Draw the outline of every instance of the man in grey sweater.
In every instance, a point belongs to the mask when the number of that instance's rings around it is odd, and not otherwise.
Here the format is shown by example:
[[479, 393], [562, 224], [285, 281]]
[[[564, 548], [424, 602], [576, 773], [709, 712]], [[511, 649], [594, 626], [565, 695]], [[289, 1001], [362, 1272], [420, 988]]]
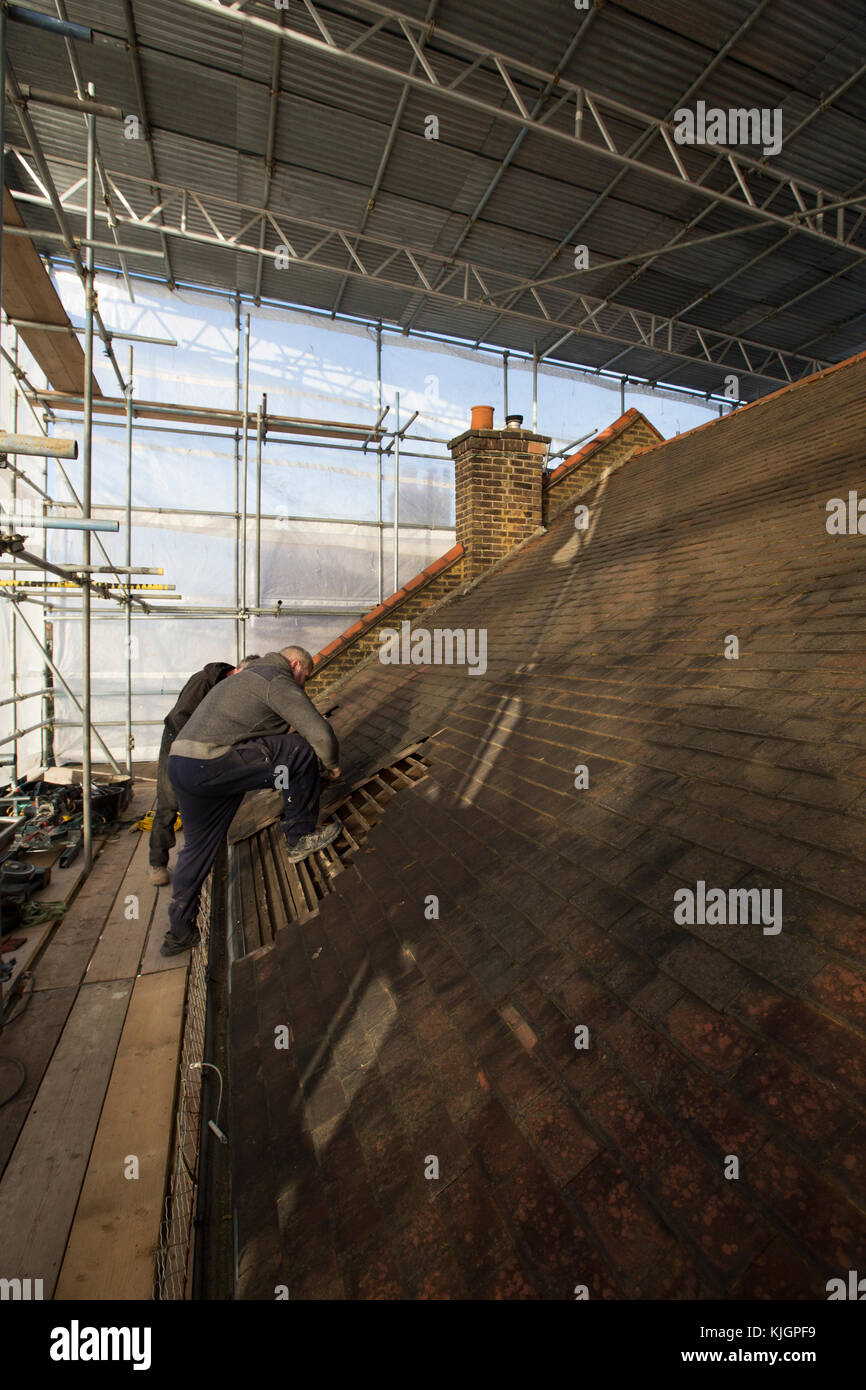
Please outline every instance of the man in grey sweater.
[[175, 826], [178, 810], [177, 797], [168, 775], [168, 759], [172, 743], [206, 694], [219, 682], [262, 658], [257, 655], [247, 657], [237, 666], [220, 662], [209, 663], [191, 676], [184, 686], [173, 707], [165, 719], [157, 766], [157, 804], [154, 812], [149, 844], [149, 877], [152, 884], [159, 886], [170, 883], [168, 868], [169, 854], [175, 843]]
[[331, 842], [340, 833], [338, 822], [316, 830], [320, 789], [320, 763], [333, 779], [340, 776], [338, 743], [329, 723], [321, 716], [302, 689], [313, 669], [313, 658], [301, 647], [288, 647], [277, 653], [270, 653], [213, 687], [199, 704], [172, 745], [167, 771], [177, 794], [184, 830], [184, 845], [176, 864], [169, 915], [170, 925], [161, 952], [170, 956], [191, 947], [196, 938], [195, 924], [200, 890], [246, 791], [271, 788], [281, 791], [285, 808], [281, 824], [293, 863]]

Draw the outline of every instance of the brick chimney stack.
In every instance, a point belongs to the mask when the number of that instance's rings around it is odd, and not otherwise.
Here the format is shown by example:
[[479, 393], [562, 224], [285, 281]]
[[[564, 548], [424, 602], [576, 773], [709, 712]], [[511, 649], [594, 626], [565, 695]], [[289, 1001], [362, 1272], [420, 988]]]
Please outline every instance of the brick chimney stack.
[[498, 429], [469, 429], [449, 442], [455, 466], [456, 516], [456, 533], [466, 552], [464, 578], [474, 579], [542, 526], [542, 499], [543, 467], [550, 439], [527, 430], [507, 427]]

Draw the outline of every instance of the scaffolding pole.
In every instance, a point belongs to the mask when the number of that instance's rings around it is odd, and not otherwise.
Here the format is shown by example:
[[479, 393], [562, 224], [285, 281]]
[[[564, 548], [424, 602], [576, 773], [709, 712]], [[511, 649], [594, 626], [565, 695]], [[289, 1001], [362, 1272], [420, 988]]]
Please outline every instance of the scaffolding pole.
[[[66, 213], [15, 76], [7, 59], [5, 75], [5, 86], [14, 105], [44, 189], [55, 216], [64, 244], [88, 298], [92, 300], [93, 287], [91, 275], [89, 283], [87, 265], [93, 266], [93, 245], [86, 247], [86, 256], [83, 262], [76, 240], [73, 236], [66, 218]], [[121, 389], [125, 386], [109, 336], [100, 315], [90, 304], [91, 332], [94, 320]], [[92, 123], [88, 128], [88, 152], [87, 167], [88, 195], [92, 179], [95, 150]], [[93, 210], [88, 203], [86, 219], [86, 239], [92, 242], [94, 221]], [[96, 119], [89, 114], [85, 119], [91, 123]], [[118, 249], [111, 244], [110, 249]]]
[[[43, 682], [50, 692], [45, 698], [42, 705], [42, 720], [44, 725], [40, 737], [41, 764], [45, 766], [52, 765], [54, 758], [54, 739], [53, 722], [56, 711], [54, 696], [54, 677], [51, 669], [50, 660], [46, 659], [43, 669]], [[48, 620], [48, 601], [47, 572], [44, 567], [47, 562], [49, 532], [44, 528], [42, 533], [43, 547], [42, 555], [43, 565], [43, 606], [42, 611], [44, 650], [46, 658], [53, 649], [53, 628]], [[44, 489], [47, 494], [49, 477], [49, 461], [47, 455], [43, 459], [43, 479]], [[47, 519], [47, 503], [42, 503], [43, 520]], [[20, 605], [15, 603], [16, 612], [20, 612]], [[62, 464], [58, 463], [57, 467], [62, 469]]]
[[241, 515], [241, 541], [240, 558], [241, 570], [240, 587], [241, 659], [246, 655], [247, 628], [246, 623], [247, 593], [247, 510], [248, 474], [249, 399], [250, 312], [246, 314], [245, 333], [243, 419], [242, 490]]
[[[14, 596], [0, 590], [0, 596], [4, 597], [14, 604], [18, 610], [20, 620], [45, 659], [47, 664], [60, 683], [69, 698], [77, 710], [83, 715], [82, 706], [63, 676], [56, 664], [46, 645], [42, 643], [22, 612]], [[103, 750], [109, 763], [118, 774], [122, 775], [120, 768], [101, 736], [97, 728], [92, 727], [92, 733]], [[49, 723], [54, 721], [49, 718]]]
[[16, 455], [70, 459], [78, 459], [77, 441], [63, 438], [30, 436], [12, 432], [0, 431], [0, 453], [11, 453]]
[[[17, 704], [18, 694], [18, 674], [17, 651], [18, 640], [17, 625], [17, 606], [13, 604], [11, 610], [11, 668], [13, 701]], [[19, 740], [14, 739], [12, 751], [12, 782], [18, 782], [18, 756]], [[18, 470], [13, 470], [11, 489], [13, 516], [16, 510]], [[12, 403], [13, 417], [13, 430], [18, 431], [18, 392], [14, 390]], [[18, 332], [16, 328], [15, 332], [14, 349], [16, 364], [18, 356]], [[18, 714], [16, 706], [13, 710], [13, 728], [18, 729]], [[15, 557], [13, 552], [12, 562], [13, 566], [13, 580], [17, 577], [15, 566]], [[2, 121], [0, 121], [0, 151], [2, 151]]]
[[[0, 8], [0, 95], [2, 99], [0, 103], [0, 162], [3, 166], [4, 177], [3, 182], [5, 187], [5, 92], [6, 76], [7, 8], [4, 3]], [[2, 303], [3, 238], [3, 218], [0, 216], [0, 303]]]
[[[239, 580], [240, 520], [239, 491], [240, 447], [240, 433], [235, 427], [234, 434], [234, 512], [235, 536], [233, 574], [234, 582], [235, 630], [235, 664], [239, 665], [242, 655], [241, 624], [238, 614], [240, 603]], [[240, 408], [240, 358], [241, 338], [240, 315], [240, 296], [237, 292], [234, 298], [235, 308], [235, 376], [234, 409], [236, 416]]]
[[[50, 504], [54, 505], [53, 498], [46, 492], [30, 479], [26, 472], [9, 463], [8, 460], [1, 466], [13, 475], [13, 478], [20, 478], [42, 498]], [[13, 484], [13, 498], [17, 498], [17, 494]], [[38, 525], [35, 529], [47, 529]], [[17, 511], [13, 510], [13, 517], [17, 515]], [[17, 396], [15, 403], [17, 407]]]
[[[82, 591], [81, 635], [82, 641], [82, 810], [84, 873], [89, 873], [92, 863], [91, 730], [92, 723], [91, 654], [91, 590], [89, 581], [85, 581]], [[94, 277], [94, 253], [91, 245], [85, 250], [85, 282], [86, 286], [84, 368], [84, 407], [82, 513], [85, 520], [90, 520], [92, 496], [93, 346], [95, 281]], [[86, 237], [93, 239], [95, 203], [95, 117], [90, 113], [86, 116], [87, 138], [87, 200]], [[85, 529], [83, 535], [82, 562], [88, 568], [91, 563], [91, 540], [89, 530]], [[92, 82], [88, 87], [88, 95], [95, 95]]]
[[[377, 569], [377, 603], [381, 605], [383, 598], [384, 541], [383, 534], [383, 474], [382, 441], [380, 435], [377, 440], [377, 510], [378, 540]], [[381, 420], [382, 408], [382, 326], [381, 321], [377, 324], [376, 345], [377, 374], [376, 393], [376, 403], [377, 419]]]
[[[380, 527], [387, 528], [388, 524], [367, 518], [267, 513], [262, 512], [262, 520], [281, 522], [312, 522], [336, 526], [352, 525], [373, 528]], [[235, 512], [207, 509], [168, 507], [150, 507], [134, 504], [131, 511], [147, 515], [188, 516], [204, 516], [230, 519], [235, 516]], [[421, 523], [406, 523], [411, 529], [423, 532], [446, 532], [455, 530], [453, 525]], [[94, 512], [123, 511], [123, 504], [95, 503], [93, 507]], [[164, 573], [162, 567], [148, 570], [135, 566], [134, 573]], [[52, 501], [52, 505], [59, 509], [71, 507], [73, 503]], [[112, 566], [102, 568], [102, 572], [123, 573], [123, 566], [119, 570]], [[417, 456], [404, 450], [400, 453], [403, 458]], [[73, 570], [77, 573], [81, 567], [71, 566]]]
[[533, 351], [532, 364], [532, 428], [533, 432], [537, 432], [538, 424], [538, 353], [536, 344]]
[[399, 586], [398, 572], [399, 568], [399, 469], [400, 447], [400, 394], [398, 390], [395, 397], [394, 471], [393, 528], [393, 591], [395, 594]]
[[[322, 448], [355, 452], [360, 446], [362, 453], [366, 453], [366, 446], [371, 443], [379, 425], [391, 408], [386, 406], [377, 425], [370, 429], [365, 440], [347, 444], [328, 438], [283, 438], [282, 442], [289, 447], [308, 449]], [[143, 423], [136, 411], [136, 430], [167, 433], [174, 435], [190, 435], [200, 439], [239, 438], [240, 430], [227, 427], [218, 427], [209, 429], [179, 428], [173, 426]], [[95, 418], [94, 428], [113, 429], [125, 429], [125, 420]], [[444, 455], [404, 450], [402, 456], [435, 460], [444, 463], [449, 463], [450, 459]], [[403, 437], [414, 442], [419, 441], [444, 444], [443, 440], [434, 436], [406, 435], [404, 427]], [[75, 416], [55, 416], [57, 423], [73, 425], [77, 423]], [[387, 437], [391, 431], [383, 430], [380, 437]], [[271, 431], [269, 418], [266, 434]]]
[[[70, 576], [68, 571], [22, 548], [12, 550], [12, 554], [18, 557], [21, 561], [47, 573], [53, 573], [66, 582], [67, 586], [86, 593], [90, 595], [93, 586], [87, 578], [80, 579]], [[70, 529], [81, 530], [89, 537], [90, 532], [81, 527], [73, 525]], [[27, 584], [27, 580], [20, 580], [21, 585]], [[107, 591], [108, 585], [98, 587]], [[107, 592], [100, 595], [106, 598]], [[47, 522], [46, 529], [51, 529]], [[118, 530], [116, 525], [111, 529]]]
[[[46, 435], [46, 430], [34, 404], [36, 389], [29, 380], [26, 374], [18, 363], [17, 356], [14, 358], [0, 345], [0, 355], [10, 366], [17, 391], [26, 403], [42, 435]], [[45, 413], [48, 418], [54, 420], [54, 415], [48, 406], [44, 406]], [[15, 345], [17, 354], [18, 330], [16, 329]]]
[[[135, 574], [163, 575], [165, 570], [161, 567], [128, 567], [98, 566], [92, 565], [88, 568], [91, 574]], [[72, 580], [76, 580], [84, 571], [82, 565], [62, 564], [56, 567], [62, 574]], [[0, 563], [0, 571], [15, 571], [19, 568], [20, 560], [20, 552], [16, 552], [16, 562], [10, 563]], [[107, 581], [109, 587], [116, 587], [112, 581]], [[145, 588], [150, 586], [144, 585], [132, 586]], [[41, 564], [37, 567], [41, 570], [43, 566]], [[164, 586], [171, 589], [176, 586]]]
[[261, 605], [261, 519], [262, 468], [263, 422], [266, 415], [267, 398], [265, 394], [257, 408], [256, 437], [256, 514], [255, 571], [256, 575], [255, 600], [257, 610]]
[[130, 345], [128, 365], [126, 430], [126, 530], [125, 567], [129, 585], [125, 607], [126, 687], [126, 762], [128, 774], [132, 777], [132, 755], [133, 743], [132, 720], [132, 639], [131, 626], [132, 604], [131, 590], [132, 570], [131, 543], [132, 499], [133, 435], [133, 420], [132, 401], [134, 382], [133, 374], [134, 362], [134, 350]]

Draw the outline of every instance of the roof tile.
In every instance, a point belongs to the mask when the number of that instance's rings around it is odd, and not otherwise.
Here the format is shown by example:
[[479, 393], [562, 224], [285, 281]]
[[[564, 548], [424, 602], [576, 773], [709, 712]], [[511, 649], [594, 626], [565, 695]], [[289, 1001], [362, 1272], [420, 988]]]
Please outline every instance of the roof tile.
[[[423, 737], [428, 778], [399, 792], [310, 920], [278, 931], [273, 945], [234, 963], [231, 1048], [245, 1143], [232, 1144], [241, 1270], [252, 1269], [240, 1295], [260, 1296], [305, 1242], [290, 1294], [312, 1297], [343, 1284], [349, 1297], [437, 1295], [568, 1298], [582, 1281], [592, 1297], [825, 1298], [826, 1268], [848, 1270], [866, 1233], [856, 1159], [866, 1067], [862, 993], [865, 892], [862, 684], [853, 660], [866, 645], [866, 589], [859, 550], [824, 527], [825, 500], [862, 487], [862, 441], [866, 431], [866, 353], [854, 362], [746, 408], [694, 439], [685, 434], [633, 458], [607, 480], [591, 543], [575, 551], [568, 512], [505, 567], [449, 599], [441, 620], [455, 632], [488, 634], [487, 666], [365, 667], [344, 684], [335, 721], [350, 786]], [[323, 1056], [319, 1079], [289, 1115], [284, 1066], [263, 1068], [258, 1020], [291, 1014], [300, 1064]], [[266, 1145], [311, 1175], [311, 1215], [278, 1225], [281, 1175], [260, 1161]], [[267, 890], [251, 875], [257, 931], [270, 910]], [[425, 1154], [441, 1160], [432, 1225]], [[728, 1182], [721, 1157], [745, 1159], [744, 1183]], [[737, 660], [725, 652], [726, 633], [739, 636]], [[364, 1213], [352, 1221], [344, 1189]], [[319, 1219], [334, 1241], [310, 1234]]]

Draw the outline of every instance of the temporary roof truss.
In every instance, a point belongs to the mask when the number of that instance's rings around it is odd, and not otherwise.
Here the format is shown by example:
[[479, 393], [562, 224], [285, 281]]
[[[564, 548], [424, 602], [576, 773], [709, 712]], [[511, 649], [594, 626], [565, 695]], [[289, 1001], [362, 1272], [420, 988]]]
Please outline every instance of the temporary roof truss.
[[[839, 58], [843, 40], [825, 54], [830, 80], [818, 99], [785, 75], [784, 65], [767, 64], [757, 88], [791, 94], [781, 158], [752, 157], [741, 147], [676, 143], [676, 112], [707, 93], [714, 73], [731, 89], [730, 61], [759, 21], [771, 23], [776, 0], [757, 0], [722, 39], [710, 37], [709, 19], [696, 16], [694, 49], [708, 54], [700, 67], [668, 44], [664, 25], [639, 54], [654, 78], [673, 55], [683, 76], [677, 100], [662, 114], [651, 114], [568, 74], [592, 77], [602, 69], [584, 57], [597, 29], [628, 38], [633, 6], [596, 4], [565, 19], [539, 9], [568, 40], [554, 61], [537, 64], [478, 38], [493, 26], [473, 0], [465, 12], [443, 0], [407, 0], [415, 14], [369, 0], [308, 0], [284, 7], [251, 0], [176, 0], [167, 8], [164, 38], [156, 5], [93, 2], [94, 42], [124, 54], [147, 160], [97, 157], [102, 199], [96, 218], [107, 228], [94, 248], [128, 277], [130, 264], [177, 284], [182, 244], [201, 251], [185, 281], [237, 291], [239, 268], [248, 262], [256, 301], [263, 295], [263, 270], [277, 262], [288, 271], [269, 297], [340, 311], [349, 286], [363, 288], [361, 314], [423, 329], [434, 320], [438, 331], [604, 370], [633, 371], [655, 383], [681, 375], [691, 389], [721, 392], [727, 373], [751, 379], [751, 395], [800, 378], [859, 348], [857, 301], [841, 321], [822, 305], [821, 291], [859, 290], [866, 254], [864, 181], [850, 187], [847, 167], [790, 150], [793, 141], [841, 102], [841, 120], [856, 123], [856, 87], [866, 70]], [[294, 51], [315, 70], [317, 91], [326, 91], [328, 72], [349, 74], [363, 98], [343, 79], [331, 108], [360, 119], [372, 92], [385, 110], [380, 158], [364, 204], [344, 199], [342, 217], [329, 217], [327, 147], [308, 149], [299, 165], [318, 179], [309, 219], [294, 215], [281, 180], [294, 158], [280, 142], [282, 102], [310, 103], [311, 92], [287, 78], [284, 57]], [[419, 198], [394, 172], [394, 152], [406, 132], [407, 100], [421, 93], [435, 110], [463, 114], [453, 150], [496, 166], [471, 213], [455, 209], [456, 237], [445, 221], [441, 197], [418, 200], [431, 214], [430, 227], [413, 242], [388, 235], [375, 208], [386, 195], [394, 202]], [[29, 146], [16, 145], [24, 187], [12, 190], [20, 206], [33, 205], [36, 242], [69, 250], [68, 227], [51, 228], [41, 209], [81, 219], [84, 164], [70, 148], [68, 126], [46, 124], [44, 159], [26, 106], [36, 93], [11, 76], [10, 95]], [[552, 225], [540, 264], [518, 271], [533, 255], [530, 236], [520, 240], [518, 214], [498, 220], [487, 207], [527, 138], [576, 156], [554, 180], [581, 210], [568, 227]], [[213, 71], [236, 85], [245, 136], [214, 138], [184, 120], [182, 98], [174, 120], [164, 109], [164, 85], [149, 80], [158, 62], [202, 62], [211, 48], [220, 55]], [[775, 274], [793, 252], [794, 294], [745, 313], [730, 285], [764, 261]], [[629, 214], [620, 256], [600, 252], [597, 215], [653, 201], [653, 188], [670, 202], [664, 216], [674, 233], [652, 236], [652, 218]], [[223, 196], [232, 178], [231, 155], [244, 156], [246, 194], [251, 160], [262, 159], [260, 201]], [[210, 176], [165, 182], [160, 154], [182, 159], [185, 139], [189, 163], [206, 149]], [[659, 307], [647, 273], [676, 276], [676, 257], [690, 266], [681, 296], [667, 285]], [[594, 244], [587, 265], [572, 265], [571, 249], [584, 235]], [[71, 42], [67, 47], [79, 101], [86, 78]], [[744, 246], [736, 265], [717, 259], [716, 244]], [[490, 234], [506, 238], [502, 267], [492, 263]], [[251, 143], [249, 136], [264, 98], [266, 120]], [[189, 43], [176, 26], [179, 11], [189, 14]], [[493, 153], [510, 127], [514, 138], [504, 155]], [[57, 198], [46, 176], [46, 159], [61, 189]], [[221, 272], [213, 248], [230, 252]], [[821, 140], [833, 142], [832, 127], [821, 126]], [[371, 126], [365, 153], [380, 138]], [[483, 132], [498, 132], [487, 151]], [[523, 149], [522, 170], [534, 165]]]
[[[777, 383], [809, 375], [830, 363], [817, 357], [783, 351], [740, 336], [697, 327], [680, 319], [629, 308], [573, 289], [578, 273], [529, 281], [494, 267], [365, 234], [349, 234], [337, 227], [297, 217], [287, 210], [259, 207], [161, 182], [159, 198], [153, 199], [151, 180], [105, 169], [105, 182], [115, 213], [96, 208], [96, 220], [153, 234], [155, 243], [174, 238], [281, 263], [290, 275], [293, 264], [343, 273], [350, 278], [418, 292], [447, 303], [481, 309], [494, 309], [549, 332], [556, 330], [631, 347], [645, 347], [685, 363], [700, 362]], [[87, 173], [84, 161], [54, 160], [68, 169], [68, 183], [57, 190], [66, 213], [84, 216], [86, 209], [79, 197]], [[17, 191], [16, 201], [50, 209], [52, 203], [45, 193]], [[163, 259], [163, 249], [156, 243], [153, 248], [126, 247], [128, 254]], [[39, 181], [23, 150], [14, 151], [38, 191]], [[97, 248], [124, 252], [124, 246], [97, 240]], [[62, 233], [41, 233], [44, 239], [62, 242]], [[640, 254], [644, 260], [661, 254], [666, 248]], [[635, 263], [635, 256], [605, 264]], [[269, 233], [274, 245], [264, 244]]]

